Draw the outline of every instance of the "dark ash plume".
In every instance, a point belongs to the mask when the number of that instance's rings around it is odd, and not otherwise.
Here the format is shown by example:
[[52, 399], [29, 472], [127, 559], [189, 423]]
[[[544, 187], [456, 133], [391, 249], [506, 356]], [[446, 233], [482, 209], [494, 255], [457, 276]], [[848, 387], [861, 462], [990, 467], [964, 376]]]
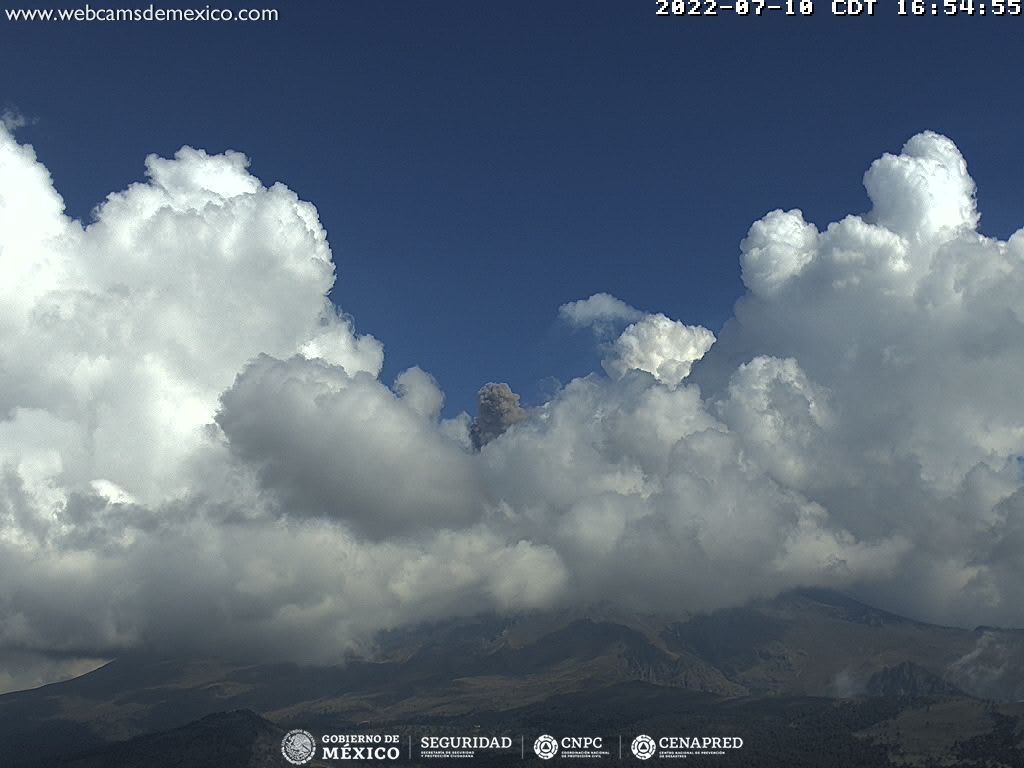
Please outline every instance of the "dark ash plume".
[[474, 448], [478, 450], [505, 432], [512, 426], [526, 419], [526, 411], [519, 406], [520, 397], [505, 383], [488, 383], [478, 391], [478, 414], [470, 427], [470, 435]]

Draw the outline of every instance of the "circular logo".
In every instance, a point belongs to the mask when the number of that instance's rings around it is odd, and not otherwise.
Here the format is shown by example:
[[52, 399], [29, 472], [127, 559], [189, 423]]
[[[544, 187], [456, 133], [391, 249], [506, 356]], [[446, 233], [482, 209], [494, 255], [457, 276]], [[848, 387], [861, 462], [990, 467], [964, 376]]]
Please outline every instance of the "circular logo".
[[294, 765], [302, 765], [310, 761], [314, 756], [316, 747], [314, 737], [307, 731], [300, 729], [294, 729], [285, 734], [282, 741], [281, 752], [286, 761]]
[[656, 749], [656, 744], [653, 738], [647, 735], [641, 734], [632, 741], [631, 750], [635, 757], [641, 760], [646, 760], [654, 756]]
[[553, 758], [558, 753], [558, 744], [555, 738], [549, 735], [545, 734], [538, 737], [534, 743], [533, 748], [537, 756], [545, 760]]

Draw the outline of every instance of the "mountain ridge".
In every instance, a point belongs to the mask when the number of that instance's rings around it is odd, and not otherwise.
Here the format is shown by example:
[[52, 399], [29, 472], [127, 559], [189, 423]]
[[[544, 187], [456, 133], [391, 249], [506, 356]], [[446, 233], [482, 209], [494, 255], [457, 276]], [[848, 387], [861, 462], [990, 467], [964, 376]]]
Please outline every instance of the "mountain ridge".
[[446, 722], [485, 712], [510, 713], [546, 706], [561, 696], [593, 696], [624, 684], [637, 683], [709, 696], [715, 701], [802, 698], [815, 700], [891, 698], [909, 701], [948, 698], [1013, 702], [1023, 697], [1024, 633], [986, 629], [980, 632], [925, 624], [877, 609], [837, 593], [821, 590], [799, 590], [744, 606], [676, 619], [638, 615], [600, 605], [592, 614], [580, 610], [508, 617], [482, 615], [383, 633], [373, 657], [347, 660], [344, 665], [322, 666], [181, 657], [152, 658], [132, 653], [78, 678], [0, 697], [0, 746], [46, 735], [47, 748], [55, 756], [178, 728], [218, 712], [248, 710], [282, 727], [317, 723], [345, 729], [373, 723]]

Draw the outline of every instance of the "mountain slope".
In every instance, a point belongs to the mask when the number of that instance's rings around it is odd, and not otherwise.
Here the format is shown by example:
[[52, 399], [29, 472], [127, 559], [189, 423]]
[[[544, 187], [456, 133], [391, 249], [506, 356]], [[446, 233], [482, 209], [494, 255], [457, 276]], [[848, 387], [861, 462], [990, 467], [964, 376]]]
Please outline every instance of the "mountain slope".
[[178, 768], [277, 768], [282, 764], [280, 746], [283, 729], [249, 711], [242, 710], [208, 715], [200, 720], [172, 730], [133, 738], [127, 741], [110, 744], [60, 759], [50, 759], [29, 765], [52, 768]]
[[362, 724], [443, 722], [545, 706], [560, 696], [594, 696], [625, 683], [653, 683], [660, 688], [699, 692], [725, 701], [739, 697], [902, 697], [904, 708], [923, 698], [978, 697], [1016, 702], [1024, 676], [1024, 633], [986, 628], [973, 631], [928, 625], [881, 611], [834, 593], [807, 589], [743, 607], [674, 620], [665, 617], [635, 616], [603, 606], [590, 610], [504, 618], [483, 615], [383, 634], [374, 659], [354, 659], [341, 666], [315, 667], [290, 664], [258, 664], [202, 659], [156, 659], [128, 656], [74, 680], [0, 696], [0, 750], [26, 743], [38, 745], [35, 759], [84, 750], [154, 732], [172, 730], [219, 711], [250, 710], [282, 726], [352, 728]]

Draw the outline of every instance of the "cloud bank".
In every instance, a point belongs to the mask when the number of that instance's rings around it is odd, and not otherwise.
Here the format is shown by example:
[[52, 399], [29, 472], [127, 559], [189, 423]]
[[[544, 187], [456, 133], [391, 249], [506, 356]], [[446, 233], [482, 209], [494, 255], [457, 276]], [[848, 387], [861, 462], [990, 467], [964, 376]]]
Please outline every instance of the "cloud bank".
[[681, 613], [719, 608], [805, 584], [850, 589], [919, 618], [948, 623], [1024, 624], [1024, 419], [1017, 388], [1024, 369], [1024, 230], [1004, 242], [979, 235], [973, 183], [953, 142], [926, 132], [872, 164], [864, 179], [873, 208], [818, 229], [797, 210], [771, 212], [753, 225], [740, 247], [745, 294], [721, 333], [636, 309], [605, 293], [567, 304], [558, 313], [571, 327], [595, 329], [604, 369], [570, 382], [548, 401], [524, 411], [508, 387], [485, 386], [478, 417], [440, 418], [444, 395], [430, 374], [413, 367], [390, 383], [379, 380], [384, 348], [326, 300], [336, 272], [316, 209], [282, 184], [267, 187], [248, 172], [246, 157], [184, 148], [171, 159], [147, 158], [147, 181], [108, 196], [87, 225], [69, 218], [45, 166], [0, 123], [0, 658], [88, 658], [141, 649], [330, 661], [366, 646], [376, 630], [481, 611], [518, 612], [608, 599], [635, 609]]

